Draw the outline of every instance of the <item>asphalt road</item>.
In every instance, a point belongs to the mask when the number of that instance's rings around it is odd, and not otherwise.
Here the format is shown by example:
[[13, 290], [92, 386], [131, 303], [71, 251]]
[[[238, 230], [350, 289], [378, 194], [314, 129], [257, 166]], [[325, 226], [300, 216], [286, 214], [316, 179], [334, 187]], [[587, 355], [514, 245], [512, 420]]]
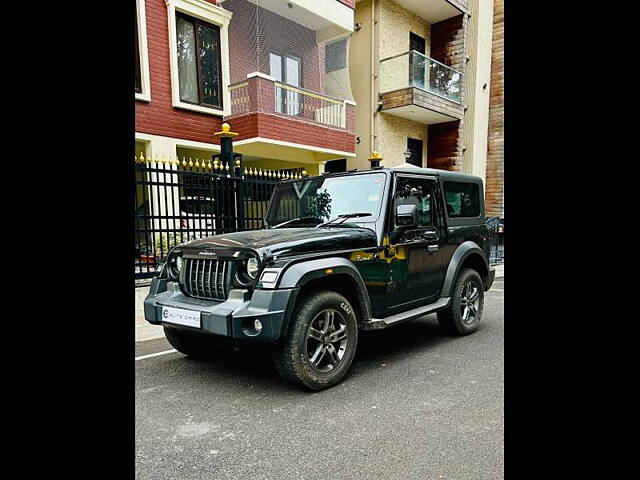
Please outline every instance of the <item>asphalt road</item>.
[[[282, 383], [266, 355], [237, 353], [218, 359], [196, 362], [176, 353], [136, 360], [136, 479], [297, 479], [502, 479], [504, 470], [503, 415], [503, 317], [504, 278], [499, 278], [486, 296], [482, 327], [473, 335], [456, 338], [444, 336], [438, 331], [435, 314], [382, 331], [362, 333], [351, 372], [339, 386], [313, 394]], [[164, 338], [136, 344], [136, 357], [172, 348]]]

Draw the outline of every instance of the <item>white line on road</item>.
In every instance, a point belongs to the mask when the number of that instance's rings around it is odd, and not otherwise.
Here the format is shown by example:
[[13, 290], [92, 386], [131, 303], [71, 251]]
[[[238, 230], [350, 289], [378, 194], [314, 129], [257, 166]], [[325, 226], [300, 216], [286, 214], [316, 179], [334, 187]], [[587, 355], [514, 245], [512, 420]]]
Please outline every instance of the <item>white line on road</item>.
[[178, 351], [174, 349], [170, 349], [172, 350], [163, 351], [155, 353], [144, 355], [137, 357], [135, 357], [135, 361], [143, 360], [144, 359], [159, 356], [176, 352]]
[[504, 290], [502, 289], [495, 288], [491, 288], [489, 291], [489, 292], [494, 291], [499, 291], [504, 292]]

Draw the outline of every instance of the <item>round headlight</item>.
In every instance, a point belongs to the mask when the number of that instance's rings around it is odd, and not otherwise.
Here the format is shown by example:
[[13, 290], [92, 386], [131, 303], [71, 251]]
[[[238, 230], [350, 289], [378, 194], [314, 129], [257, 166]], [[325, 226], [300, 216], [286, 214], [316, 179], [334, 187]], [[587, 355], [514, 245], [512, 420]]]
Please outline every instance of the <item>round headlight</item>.
[[177, 256], [176, 259], [176, 265], [178, 273], [182, 270], [183, 261], [182, 256]]
[[247, 274], [253, 279], [255, 279], [258, 273], [259, 269], [259, 263], [257, 259], [255, 258], [250, 258], [247, 262]]

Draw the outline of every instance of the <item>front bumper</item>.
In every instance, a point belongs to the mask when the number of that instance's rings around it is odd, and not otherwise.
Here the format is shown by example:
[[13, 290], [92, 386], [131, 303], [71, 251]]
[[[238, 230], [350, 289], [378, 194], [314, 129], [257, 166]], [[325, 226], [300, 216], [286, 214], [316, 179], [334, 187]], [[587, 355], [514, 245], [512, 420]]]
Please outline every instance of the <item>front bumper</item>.
[[[186, 296], [181, 291], [178, 283], [156, 278], [152, 282], [149, 294], [144, 301], [144, 310], [145, 318], [149, 323], [225, 337], [235, 341], [247, 341], [255, 343], [272, 343], [281, 338], [285, 331], [290, 312], [294, 304], [298, 289], [254, 290], [252, 296], [247, 290], [237, 289], [231, 290], [228, 299], [223, 302], [203, 300]], [[201, 329], [164, 322], [162, 316], [162, 306], [198, 311], [201, 315]], [[254, 323], [257, 318], [262, 323], [263, 328], [260, 333], [254, 329]]]

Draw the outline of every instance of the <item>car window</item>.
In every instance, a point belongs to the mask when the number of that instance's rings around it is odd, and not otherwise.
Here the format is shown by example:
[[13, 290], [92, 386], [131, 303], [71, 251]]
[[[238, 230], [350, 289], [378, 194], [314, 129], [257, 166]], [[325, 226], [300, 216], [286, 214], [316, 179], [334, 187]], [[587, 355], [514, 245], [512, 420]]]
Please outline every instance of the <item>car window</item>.
[[478, 184], [474, 183], [456, 182], [444, 182], [444, 188], [447, 212], [449, 218], [468, 217], [478, 217], [480, 213], [479, 191]]
[[433, 181], [428, 179], [423, 179], [411, 177], [398, 177], [396, 185], [396, 192], [394, 204], [394, 213], [398, 205], [416, 205], [418, 212], [418, 226], [422, 228], [426, 227], [433, 226], [432, 209], [432, 195]]

